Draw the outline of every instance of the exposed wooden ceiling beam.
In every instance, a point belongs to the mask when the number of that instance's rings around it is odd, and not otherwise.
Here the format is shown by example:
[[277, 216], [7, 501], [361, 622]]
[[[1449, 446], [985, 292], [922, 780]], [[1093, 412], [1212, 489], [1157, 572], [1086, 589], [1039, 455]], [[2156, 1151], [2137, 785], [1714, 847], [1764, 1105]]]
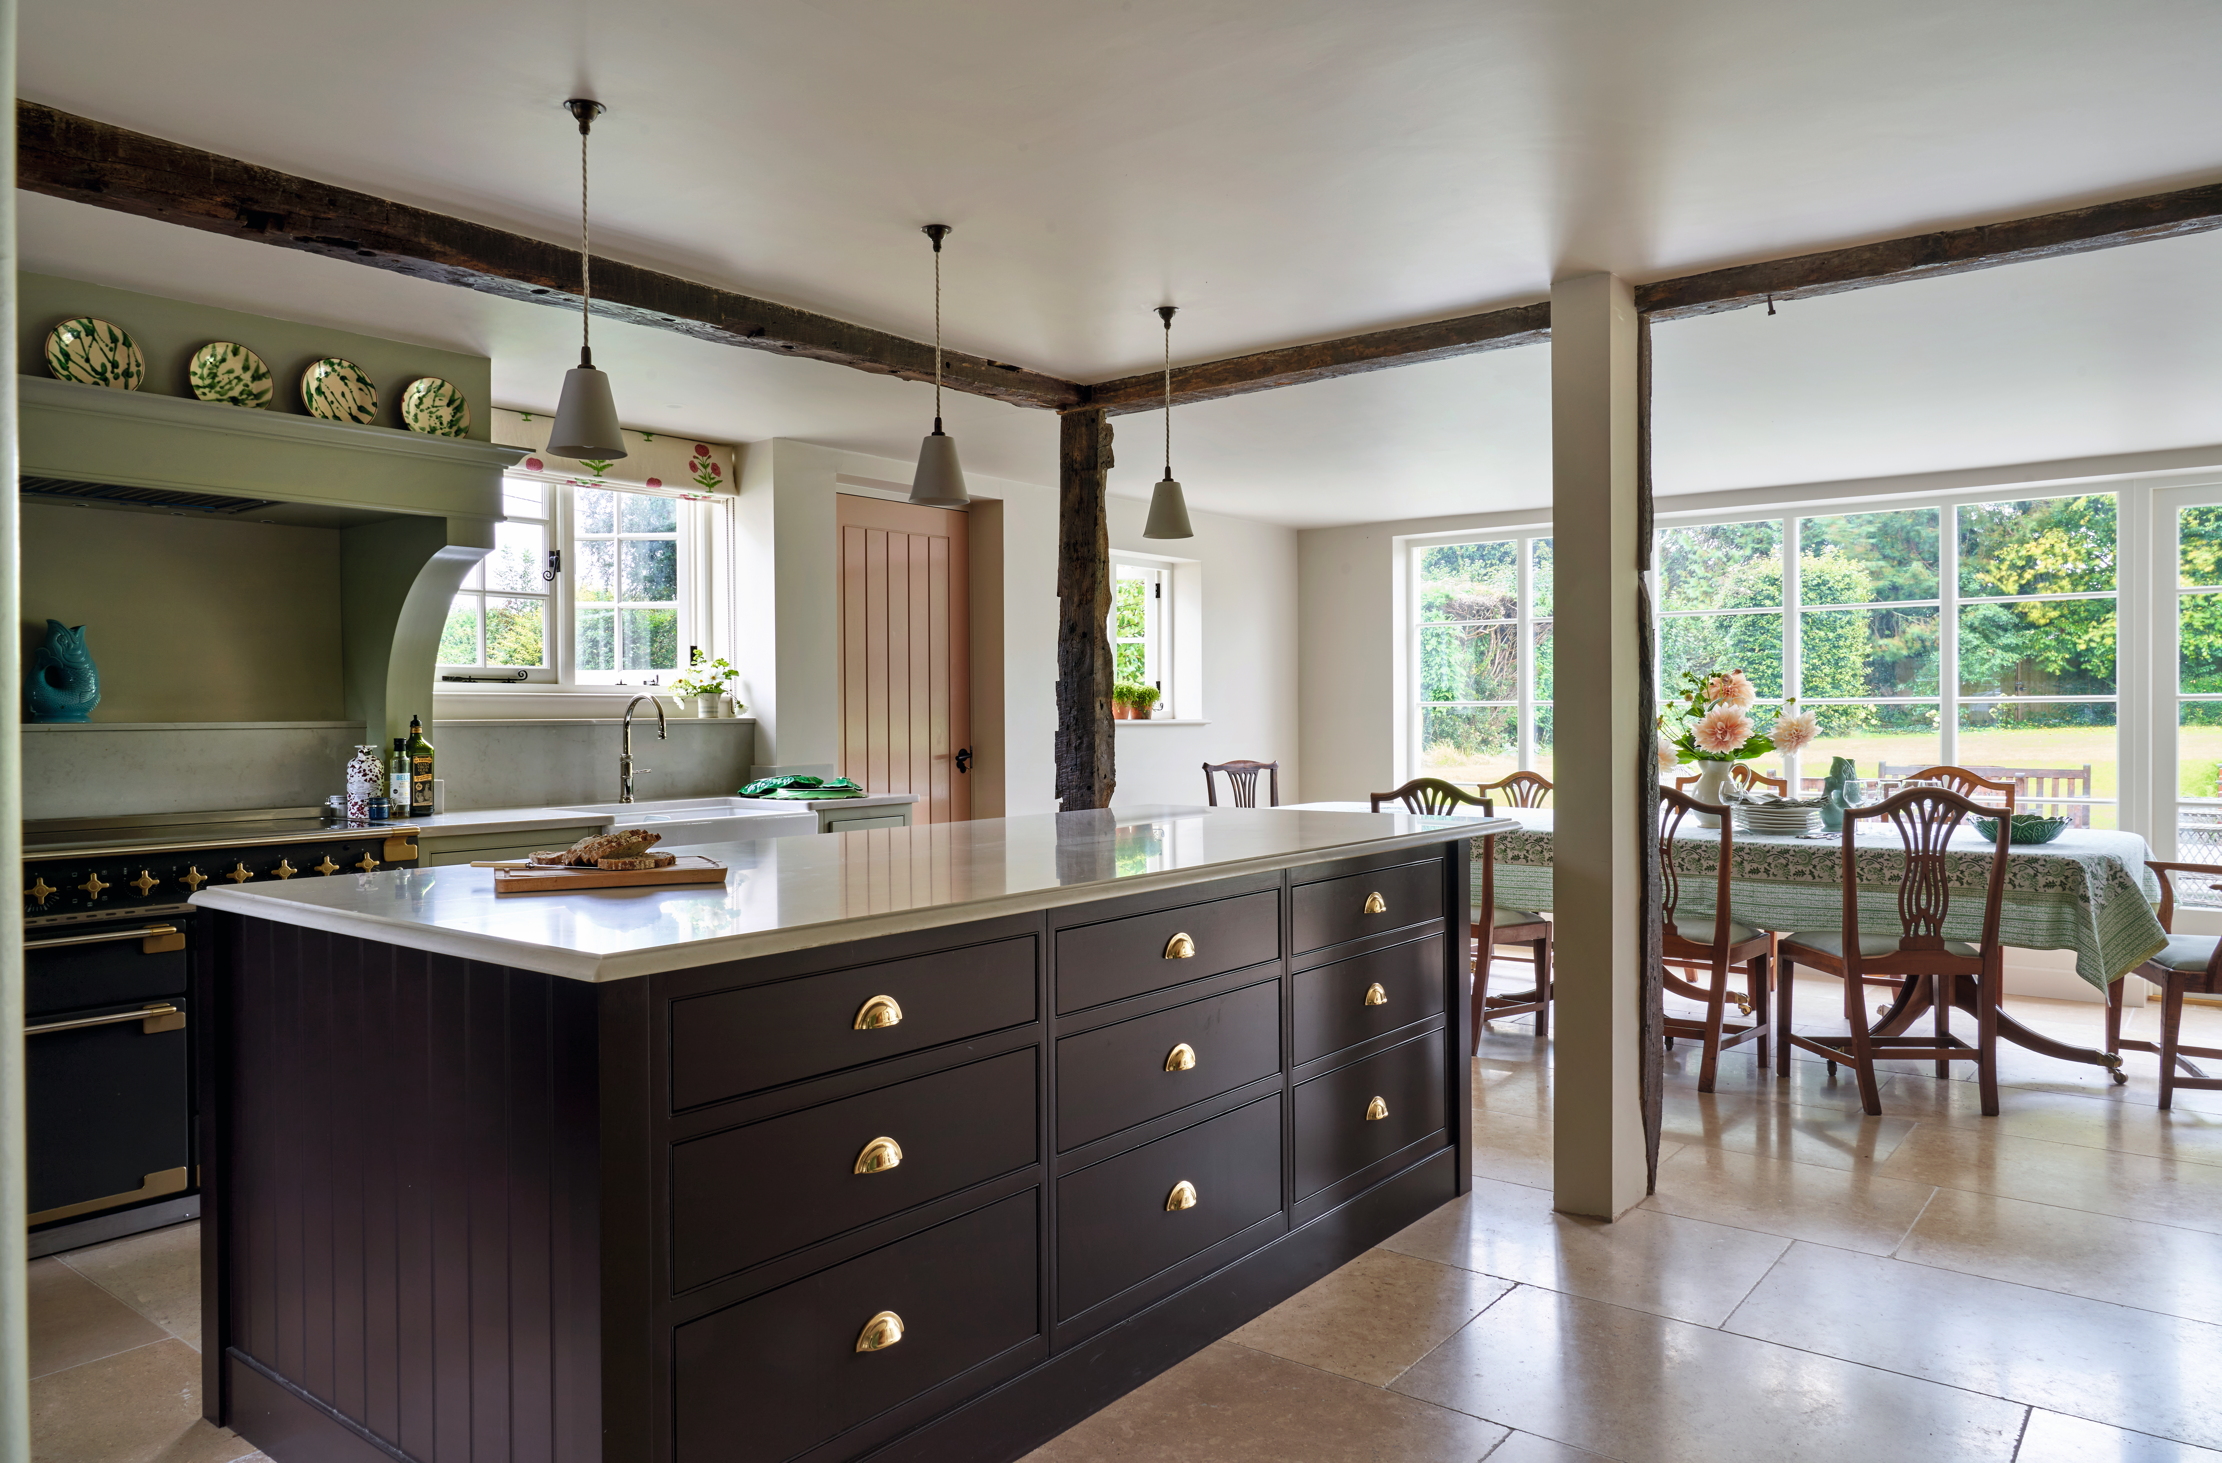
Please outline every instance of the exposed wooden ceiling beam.
[[1640, 285], [1635, 289], [1638, 308], [1655, 320], [1669, 320], [1744, 308], [1771, 299], [1784, 301], [2080, 253], [2222, 228], [2222, 183], [2121, 200], [2014, 220], [1919, 235], [1728, 268]]
[[[1548, 337], [1549, 305], [1538, 303], [1173, 368], [1172, 402], [1178, 405], [1540, 342]], [[1158, 409], [1164, 402], [1164, 373], [1151, 372], [1087, 386], [1087, 403], [1114, 415]]]
[[[512, 299], [575, 308], [578, 259], [574, 249], [275, 171], [59, 111], [33, 102], [18, 102], [17, 184], [26, 190], [225, 235], [332, 257]], [[753, 350], [804, 357], [910, 380], [932, 380], [931, 345], [597, 256], [593, 264], [596, 315]], [[1055, 409], [1080, 404], [1082, 388], [1042, 373], [958, 352], [944, 352], [944, 383], [953, 390], [1032, 407]]]

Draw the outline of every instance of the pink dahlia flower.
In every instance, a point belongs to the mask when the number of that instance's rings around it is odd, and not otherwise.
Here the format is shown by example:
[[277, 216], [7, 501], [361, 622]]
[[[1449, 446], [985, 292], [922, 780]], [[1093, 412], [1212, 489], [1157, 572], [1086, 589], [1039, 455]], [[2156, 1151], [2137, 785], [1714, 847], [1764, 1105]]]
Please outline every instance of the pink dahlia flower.
[[1783, 716], [1776, 722], [1769, 736], [1778, 752], [1793, 753], [1812, 743], [1818, 736], [1817, 717], [1811, 711]]
[[1679, 765], [1679, 748], [1663, 738], [1656, 740], [1655, 747], [1658, 773], [1664, 774], [1672, 771]]
[[1714, 706], [1741, 711], [1750, 709], [1758, 701], [1756, 691], [1743, 670], [1738, 669], [1722, 675], [1715, 676], [1708, 680], [1703, 691], [1704, 699]]
[[1741, 710], [1721, 704], [1697, 721], [1693, 731], [1694, 742], [1700, 751], [1718, 756], [1731, 754], [1739, 750], [1754, 733], [1754, 724]]

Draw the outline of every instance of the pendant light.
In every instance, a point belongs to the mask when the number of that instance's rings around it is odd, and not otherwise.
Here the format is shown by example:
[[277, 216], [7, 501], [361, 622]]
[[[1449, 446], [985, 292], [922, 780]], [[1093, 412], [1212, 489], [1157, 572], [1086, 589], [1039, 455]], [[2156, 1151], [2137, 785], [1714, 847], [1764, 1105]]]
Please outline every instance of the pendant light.
[[1177, 306], [1165, 305], [1156, 308], [1164, 327], [1164, 403], [1165, 457], [1164, 476], [1154, 487], [1150, 507], [1142, 536], [1151, 539], [1183, 539], [1193, 537], [1181, 484], [1173, 478], [1170, 460], [1170, 419], [1171, 403], [1170, 362], [1170, 333]]
[[954, 230], [946, 224], [931, 224], [921, 230], [931, 239], [934, 256], [935, 349], [935, 411], [933, 431], [923, 439], [908, 501], [913, 504], [945, 508], [962, 507], [970, 502], [954, 439], [944, 433], [941, 412], [943, 361], [941, 337], [941, 285], [940, 260], [944, 238]]
[[581, 276], [582, 346], [579, 366], [567, 372], [546, 451], [560, 457], [598, 462], [621, 459], [627, 456], [608, 377], [593, 366], [590, 347], [591, 263], [588, 230], [588, 137], [592, 120], [607, 109], [597, 101], [575, 98], [564, 103], [579, 125], [581, 170]]

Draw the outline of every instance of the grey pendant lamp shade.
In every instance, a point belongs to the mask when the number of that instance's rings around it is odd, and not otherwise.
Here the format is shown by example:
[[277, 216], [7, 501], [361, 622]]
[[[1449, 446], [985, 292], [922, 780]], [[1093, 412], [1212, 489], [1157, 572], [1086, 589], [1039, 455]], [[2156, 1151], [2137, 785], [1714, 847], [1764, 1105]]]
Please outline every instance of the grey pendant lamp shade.
[[1184, 539], [1194, 537], [1181, 484], [1173, 478], [1170, 460], [1170, 421], [1171, 399], [1170, 372], [1170, 330], [1177, 307], [1166, 305], [1157, 308], [1165, 331], [1165, 392], [1164, 405], [1165, 427], [1165, 458], [1164, 477], [1154, 485], [1150, 506], [1142, 536], [1149, 539]]
[[954, 440], [944, 432], [941, 411], [942, 371], [940, 258], [943, 241], [953, 230], [946, 224], [931, 224], [921, 230], [931, 238], [934, 257], [935, 340], [935, 414], [933, 431], [923, 439], [908, 501], [915, 505], [950, 508], [966, 506], [970, 500]]
[[574, 98], [565, 104], [577, 121], [581, 142], [581, 210], [582, 344], [580, 364], [566, 374], [546, 451], [556, 456], [598, 462], [625, 458], [626, 452], [608, 376], [592, 365], [590, 344], [591, 266], [587, 216], [587, 140], [592, 120], [606, 109], [599, 102]]

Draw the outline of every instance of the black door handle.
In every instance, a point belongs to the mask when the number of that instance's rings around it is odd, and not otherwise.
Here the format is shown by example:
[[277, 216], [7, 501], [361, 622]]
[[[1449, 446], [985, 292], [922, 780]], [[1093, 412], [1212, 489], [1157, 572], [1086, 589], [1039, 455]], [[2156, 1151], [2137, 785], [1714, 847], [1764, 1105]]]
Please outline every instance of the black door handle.
[[956, 769], [959, 773], [967, 773], [974, 754], [967, 748], [961, 748], [955, 754], [954, 758]]

